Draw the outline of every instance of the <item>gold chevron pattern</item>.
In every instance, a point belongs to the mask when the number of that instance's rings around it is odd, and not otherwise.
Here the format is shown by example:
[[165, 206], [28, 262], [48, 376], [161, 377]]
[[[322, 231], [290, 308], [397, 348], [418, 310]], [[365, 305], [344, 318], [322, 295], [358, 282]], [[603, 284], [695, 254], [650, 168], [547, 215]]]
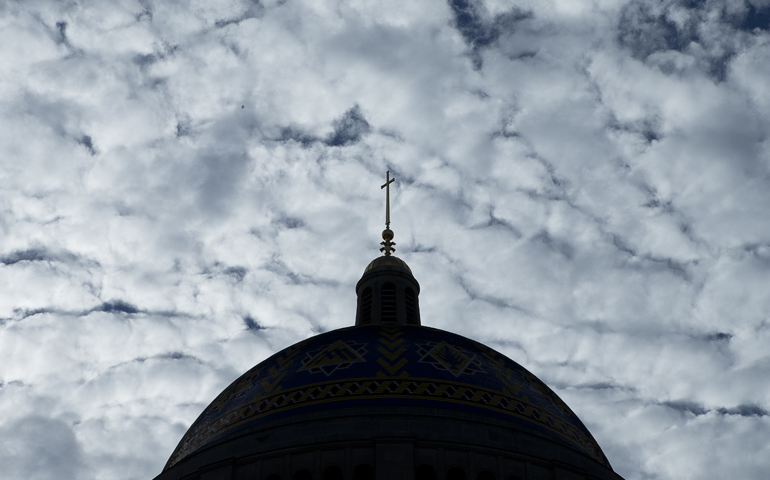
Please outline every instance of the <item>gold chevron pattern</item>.
[[381, 344], [376, 350], [383, 355], [379, 359], [378, 357], [377, 362], [383, 369], [376, 373], [376, 377], [399, 377], [404, 378], [410, 375], [402, 368], [409, 362], [406, 358], [401, 358], [401, 356], [407, 349], [402, 345], [404, 342], [402, 329], [396, 326], [385, 326], [380, 328], [380, 337], [377, 342]]

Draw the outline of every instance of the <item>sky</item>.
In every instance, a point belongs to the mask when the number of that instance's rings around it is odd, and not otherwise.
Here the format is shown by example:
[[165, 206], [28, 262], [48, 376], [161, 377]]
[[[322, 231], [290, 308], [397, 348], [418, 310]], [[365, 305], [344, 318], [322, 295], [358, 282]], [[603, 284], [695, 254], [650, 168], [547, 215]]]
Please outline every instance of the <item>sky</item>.
[[397, 256], [407, 261], [419, 282], [422, 323], [486, 343], [526, 367], [555, 390], [588, 426], [617, 472], [628, 480], [766, 479], [770, 468], [770, 9], [769, 0], [519, 0], [331, 1], [219, 0], [0, 0], [0, 461], [3, 479], [153, 479], [196, 416], [236, 377], [275, 352], [312, 335], [354, 324], [356, 282], [378, 251], [384, 220], [385, 171], [392, 173], [391, 217]]

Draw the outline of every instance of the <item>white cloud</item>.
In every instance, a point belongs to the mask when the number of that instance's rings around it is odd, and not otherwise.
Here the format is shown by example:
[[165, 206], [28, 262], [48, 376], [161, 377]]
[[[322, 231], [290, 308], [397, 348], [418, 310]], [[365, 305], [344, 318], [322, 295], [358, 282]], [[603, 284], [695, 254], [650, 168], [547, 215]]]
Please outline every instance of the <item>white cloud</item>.
[[[763, 478], [768, 465], [768, 269], [770, 259], [768, 109], [766, 6], [664, 3], [486, 2], [415, 2], [220, 2], [8, 2], [0, 7], [0, 309], [0, 432], [23, 432], [0, 445], [14, 478], [148, 478], [158, 473], [181, 435], [210, 400], [233, 379], [272, 353], [314, 333], [353, 324], [355, 283], [377, 251], [382, 223], [381, 177], [388, 168], [398, 179], [392, 195], [397, 254], [409, 262], [422, 286], [422, 321], [485, 342], [506, 353], [556, 388], [594, 433], [618, 472], [626, 478]], [[42, 428], [55, 432], [44, 446], [35, 442]]]

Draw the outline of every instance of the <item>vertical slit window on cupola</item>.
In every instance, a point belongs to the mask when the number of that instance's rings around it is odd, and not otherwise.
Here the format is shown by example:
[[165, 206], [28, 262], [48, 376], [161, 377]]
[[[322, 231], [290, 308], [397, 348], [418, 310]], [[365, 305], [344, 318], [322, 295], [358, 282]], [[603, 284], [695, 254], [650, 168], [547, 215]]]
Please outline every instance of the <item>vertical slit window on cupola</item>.
[[365, 325], [371, 323], [372, 299], [372, 291], [371, 287], [366, 287], [363, 292], [361, 299], [360, 313], [361, 323]]
[[405, 292], [405, 296], [406, 316], [407, 324], [411, 324], [413, 325], [417, 323], [416, 316], [416, 300], [414, 292], [411, 288], [406, 288]]
[[388, 282], [383, 285], [381, 293], [381, 321], [384, 323], [396, 323], [396, 286], [392, 283]]

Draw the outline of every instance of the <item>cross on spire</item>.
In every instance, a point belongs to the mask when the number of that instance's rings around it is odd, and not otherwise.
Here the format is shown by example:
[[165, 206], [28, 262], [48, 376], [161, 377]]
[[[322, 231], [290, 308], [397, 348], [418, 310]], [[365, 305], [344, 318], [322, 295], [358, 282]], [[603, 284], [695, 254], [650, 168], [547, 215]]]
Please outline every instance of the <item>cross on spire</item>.
[[392, 180], [389, 176], [389, 169], [386, 174], [386, 183], [380, 187], [382, 188], [386, 188], [386, 228], [389, 228], [390, 221], [389, 200], [389, 185], [395, 181], [394, 177]]
[[396, 180], [389, 177], [389, 169], [386, 174], [386, 183], [380, 187], [386, 189], [386, 228], [382, 233], [383, 242], [380, 244], [384, 246], [380, 250], [385, 256], [389, 256], [396, 249], [392, 247], [396, 244], [391, 241], [394, 236], [393, 232], [389, 229], [390, 221], [389, 198], [389, 185]]

